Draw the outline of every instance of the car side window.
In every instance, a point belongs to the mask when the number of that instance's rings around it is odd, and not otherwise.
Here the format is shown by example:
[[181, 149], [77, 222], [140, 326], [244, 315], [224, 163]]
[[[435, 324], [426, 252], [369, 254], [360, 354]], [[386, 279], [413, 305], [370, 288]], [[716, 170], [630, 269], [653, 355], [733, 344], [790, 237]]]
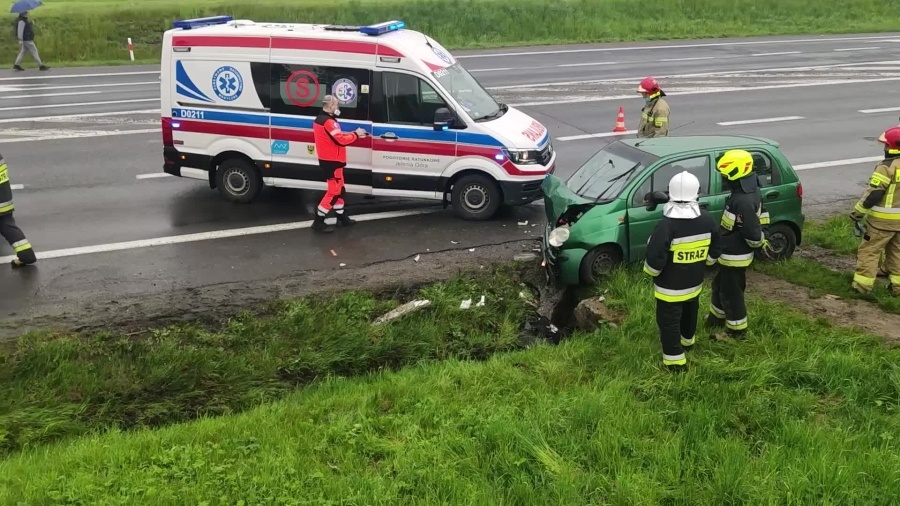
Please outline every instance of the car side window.
[[383, 84], [386, 115], [386, 122], [396, 124], [427, 125], [433, 124], [435, 112], [440, 108], [447, 107], [445, 102], [432, 86], [423, 80], [413, 75], [390, 72], [384, 72], [383, 77]]
[[[757, 174], [760, 188], [764, 188], [781, 184], [781, 173], [771, 156], [765, 152], [748, 149], [747, 151], [752, 155], [753, 161], [753, 171]], [[722, 192], [727, 194], [728, 190], [727, 180], [722, 176], [723, 183]], [[721, 152], [716, 154], [716, 160], [720, 159], [724, 152]]]
[[667, 192], [669, 181], [678, 173], [686, 171], [696, 176], [700, 183], [700, 196], [709, 195], [710, 173], [710, 163], [708, 154], [669, 163], [660, 167], [654, 171], [652, 175], [645, 180], [635, 193], [632, 200], [633, 207], [646, 207], [645, 196], [649, 193], [660, 191]]

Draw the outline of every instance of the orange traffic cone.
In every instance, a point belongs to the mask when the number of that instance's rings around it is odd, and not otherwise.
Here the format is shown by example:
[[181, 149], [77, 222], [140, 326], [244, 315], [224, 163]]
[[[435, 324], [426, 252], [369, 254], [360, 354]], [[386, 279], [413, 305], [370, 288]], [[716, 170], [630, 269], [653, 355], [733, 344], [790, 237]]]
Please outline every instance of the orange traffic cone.
[[625, 125], [624, 108], [620, 106], [615, 127], [614, 126], [613, 132], [626, 132], [627, 130]]

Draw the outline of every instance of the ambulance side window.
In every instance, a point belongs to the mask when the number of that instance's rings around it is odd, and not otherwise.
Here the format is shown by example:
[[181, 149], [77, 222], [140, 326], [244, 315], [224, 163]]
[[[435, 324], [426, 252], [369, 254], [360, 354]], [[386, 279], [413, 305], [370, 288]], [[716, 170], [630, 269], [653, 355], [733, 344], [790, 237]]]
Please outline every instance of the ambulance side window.
[[427, 125], [433, 124], [435, 112], [440, 108], [448, 106], [432, 86], [423, 80], [413, 75], [389, 72], [383, 72], [383, 85], [384, 107], [382, 111], [377, 111], [375, 121], [396, 124]]
[[364, 121], [369, 119], [369, 87], [371, 83], [370, 71], [361, 69], [305, 65], [282, 64], [272, 63], [271, 106], [272, 113], [315, 117], [321, 112], [324, 97], [329, 94], [338, 97], [340, 103], [341, 119], [360, 120]]

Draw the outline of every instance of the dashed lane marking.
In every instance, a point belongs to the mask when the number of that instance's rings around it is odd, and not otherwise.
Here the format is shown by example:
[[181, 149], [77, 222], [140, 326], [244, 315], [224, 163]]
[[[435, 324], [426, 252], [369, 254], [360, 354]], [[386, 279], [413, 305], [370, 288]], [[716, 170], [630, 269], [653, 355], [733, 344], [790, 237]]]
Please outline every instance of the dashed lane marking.
[[786, 116], [784, 117], [765, 118], [757, 119], [741, 120], [718, 122], [717, 125], [722, 126], [729, 126], [740, 125], [755, 124], [790, 121], [805, 119], [800, 116]]
[[159, 114], [161, 109], [145, 109], [143, 110], [132, 110], [108, 112], [96, 113], [88, 113], [64, 115], [45, 116], [35, 117], [4, 118], [0, 119], [0, 123], [24, 123], [38, 121], [58, 121], [79, 118], [97, 117], [118, 116], [122, 116], [142, 114]]

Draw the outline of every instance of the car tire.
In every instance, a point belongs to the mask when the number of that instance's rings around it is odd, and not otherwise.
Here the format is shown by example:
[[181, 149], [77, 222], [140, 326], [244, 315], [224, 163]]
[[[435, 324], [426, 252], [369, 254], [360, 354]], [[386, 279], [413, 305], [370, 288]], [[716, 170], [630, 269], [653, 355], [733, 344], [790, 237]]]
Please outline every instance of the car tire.
[[502, 196], [498, 184], [490, 177], [478, 174], [465, 175], [454, 183], [451, 194], [451, 204], [456, 215], [464, 220], [471, 221], [484, 221], [492, 218], [502, 205]]
[[769, 230], [766, 238], [769, 242], [773, 255], [772, 259], [768, 257], [760, 251], [756, 251], [755, 257], [763, 261], [780, 261], [788, 259], [792, 256], [796, 248], [797, 242], [797, 237], [795, 232], [789, 225], [782, 223], [778, 223], [769, 227]]
[[224, 161], [219, 165], [216, 175], [216, 184], [220, 193], [226, 200], [236, 203], [249, 203], [255, 199], [263, 187], [263, 182], [258, 170], [253, 164], [245, 160], [237, 158], [233, 158]]
[[594, 248], [587, 253], [583, 258], [579, 269], [581, 282], [587, 285], [594, 285], [598, 283], [602, 277], [609, 274], [612, 270], [622, 262], [622, 255], [617, 247], [610, 245], [602, 245]]

